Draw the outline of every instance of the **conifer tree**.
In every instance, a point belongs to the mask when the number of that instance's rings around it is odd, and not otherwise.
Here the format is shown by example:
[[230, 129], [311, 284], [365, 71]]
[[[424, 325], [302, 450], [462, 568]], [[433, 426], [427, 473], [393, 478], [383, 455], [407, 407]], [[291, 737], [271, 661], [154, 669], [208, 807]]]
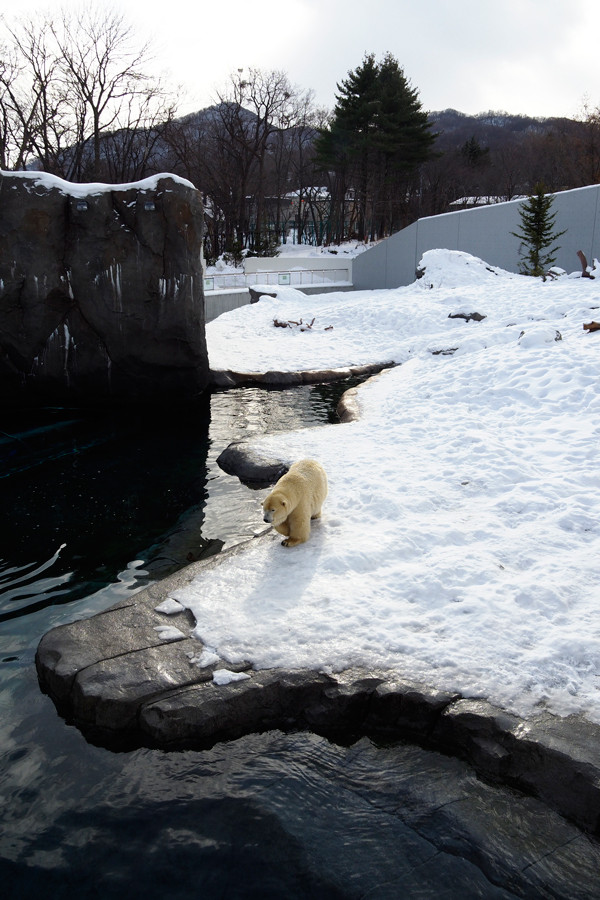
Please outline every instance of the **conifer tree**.
[[[379, 64], [373, 54], [366, 55], [361, 65], [339, 84], [335, 107], [329, 127], [321, 130], [315, 146], [319, 166], [329, 174], [332, 196], [332, 210], [336, 225], [334, 239], [341, 240], [349, 229], [358, 239], [372, 238], [376, 215], [383, 221], [377, 231], [390, 231], [396, 218], [394, 206], [405, 193], [400, 180], [433, 155], [432, 146], [435, 140], [427, 115], [421, 108], [417, 91], [410, 85], [396, 59], [389, 52]], [[344, 200], [350, 190], [353, 195], [354, 221], [344, 223]]]
[[536, 276], [544, 276], [547, 271], [555, 260], [555, 254], [559, 247], [551, 245], [566, 231], [555, 233], [554, 228], [554, 221], [557, 213], [550, 213], [554, 197], [545, 193], [545, 185], [540, 182], [535, 185], [533, 193], [520, 209], [521, 224], [519, 232], [510, 232], [521, 241], [519, 252], [522, 259], [520, 270], [522, 274]]

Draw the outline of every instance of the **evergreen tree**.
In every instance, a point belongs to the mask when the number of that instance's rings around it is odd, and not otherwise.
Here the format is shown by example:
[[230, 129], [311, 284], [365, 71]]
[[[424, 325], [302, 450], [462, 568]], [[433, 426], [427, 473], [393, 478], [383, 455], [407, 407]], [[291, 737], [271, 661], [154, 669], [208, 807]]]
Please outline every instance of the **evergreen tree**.
[[465, 142], [461, 148], [461, 155], [468, 165], [473, 168], [479, 167], [489, 161], [490, 147], [483, 148], [475, 136], [473, 136]]
[[[329, 127], [321, 130], [315, 146], [319, 166], [329, 174], [332, 197], [332, 218], [336, 220], [335, 239], [341, 240], [349, 231], [361, 240], [374, 235], [374, 228], [379, 234], [391, 231], [398, 218], [397, 207], [407, 193], [402, 179], [431, 156], [435, 138], [426, 114], [421, 108], [417, 91], [411, 87], [397, 61], [390, 53], [379, 64], [371, 53], [365, 56], [363, 63], [338, 85], [336, 104]], [[353, 219], [344, 223], [344, 201], [349, 191], [353, 194]]]
[[546, 194], [544, 184], [540, 181], [534, 188], [534, 192], [522, 206], [519, 212], [521, 219], [521, 226], [519, 232], [510, 232], [521, 241], [519, 251], [522, 258], [520, 269], [522, 274], [536, 276], [543, 276], [555, 260], [555, 254], [559, 247], [551, 245], [566, 231], [555, 233], [554, 228], [555, 213], [550, 212], [554, 197]]
[[331, 202], [327, 239], [341, 241], [346, 235], [346, 202], [348, 193], [351, 187], [356, 200], [355, 207], [359, 221], [351, 223], [356, 233], [364, 232], [364, 214], [369, 164], [369, 134], [377, 92], [377, 68], [374, 55], [366, 56], [362, 65], [348, 74], [348, 78], [337, 85], [336, 106], [329, 127], [321, 129], [315, 143], [315, 149], [318, 165], [329, 173]]

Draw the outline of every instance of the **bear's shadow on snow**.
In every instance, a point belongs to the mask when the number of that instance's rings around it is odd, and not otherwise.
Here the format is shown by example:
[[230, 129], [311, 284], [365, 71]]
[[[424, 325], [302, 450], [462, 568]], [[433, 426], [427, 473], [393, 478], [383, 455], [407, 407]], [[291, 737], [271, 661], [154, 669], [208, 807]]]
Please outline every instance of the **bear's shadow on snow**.
[[[247, 603], [266, 611], [277, 612], [293, 607], [300, 601], [319, 568], [319, 563], [326, 539], [326, 530], [319, 519], [311, 521], [311, 534], [307, 542], [291, 547], [281, 546], [282, 536], [273, 529], [270, 535], [272, 543], [271, 549], [267, 556], [267, 577], [259, 579], [253, 591], [248, 595]], [[272, 598], [277, 599], [275, 604], [268, 603]]]

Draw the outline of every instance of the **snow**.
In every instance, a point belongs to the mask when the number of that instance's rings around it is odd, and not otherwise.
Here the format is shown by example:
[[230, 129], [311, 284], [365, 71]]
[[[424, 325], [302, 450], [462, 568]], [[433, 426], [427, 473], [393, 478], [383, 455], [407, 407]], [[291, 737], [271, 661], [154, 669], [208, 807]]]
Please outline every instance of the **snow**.
[[[329, 247], [290, 243], [280, 244], [278, 248], [278, 258], [292, 259], [297, 257], [302, 259], [324, 257], [328, 258], [351, 259], [375, 245], [376, 242], [365, 242], [349, 241], [338, 245]], [[206, 266], [206, 275], [238, 274], [244, 275], [244, 267], [237, 267], [232, 263], [227, 263], [221, 255], [214, 265]]]
[[367, 242], [347, 241], [339, 245], [319, 246], [289, 243], [279, 245], [278, 252], [279, 257], [289, 257], [298, 256], [302, 258], [310, 257], [345, 258], [352, 258], [363, 252], [373, 246], [378, 242]]
[[69, 182], [56, 176], [43, 172], [26, 171], [16, 172], [0, 171], [0, 176], [18, 177], [30, 182], [33, 188], [40, 186], [47, 190], [56, 189], [68, 196], [81, 197], [100, 194], [106, 192], [127, 191], [133, 189], [142, 191], [151, 190], [156, 190], [160, 180], [167, 179], [194, 189], [194, 185], [185, 179], [169, 173], [163, 173], [151, 176], [136, 182], [111, 184], [99, 183], [77, 183]]
[[[563, 716], [578, 712], [600, 724], [600, 591], [597, 568], [600, 551], [600, 498], [598, 471], [600, 440], [600, 333], [588, 333], [582, 325], [600, 317], [600, 280], [565, 274], [545, 281], [504, 272], [464, 253], [434, 249], [422, 257], [423, 278], [396, 290], [306, 296], [290, 289], [278, 289], [278, 296], [225, 314], [206, 326], [211, 365], [240, 371], [295, 370], [394, 361], [401, 364], [368, 381], [357, 391], [361, 417], [355, 422], [264, 436], [252, 441], [254, 451], [289, 462], [302, 457], [315, 457], [326, 467], [331, 492], [306, 544], [286, 550], [273, 532], [171, 595], [195, 615], [194, 635], [226, 666], [305, 668], [333, 673], [356, 665], [486, 700], [522, 716], [546, 709]], [[315, 321], [312, 331], [273, 327], [273, 319]], [[449, 314], [485, 314], [481, 322], [447, 318]], [[265, 492], [257, 492], [257, 524], [260, 520]]]
[[218, 669], [213, 672], [213, 682], [218, 685], [223, 685], [235, 682], [246, 680], [250, 678], [248, 674], [241, 672], [235, 672], [225, 669]]
[[154, 628], [160, 640], [167, 642], [179, 641], [186, 637], [184, 633], [181, 630], [174, 626], [155, 626]]
[[168, 598], [168, 599], [164, 601], [155, 607], [155, 611], [162, 613], [169, 616], [177, 614], [183, 611], [184, 607], [179, 603], [172, 599]]
[[205, 646], [199, 654], [191, 652], [186, 653], [191, 664], [198, 666], [200, 668], [205, 668], [214, 665], [220, 661], [220, 656], [211, 648]]

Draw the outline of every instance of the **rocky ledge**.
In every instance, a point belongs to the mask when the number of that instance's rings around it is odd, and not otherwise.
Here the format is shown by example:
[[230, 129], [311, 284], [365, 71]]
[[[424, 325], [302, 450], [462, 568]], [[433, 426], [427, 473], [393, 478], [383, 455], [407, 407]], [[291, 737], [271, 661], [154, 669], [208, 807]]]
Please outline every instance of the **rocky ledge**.
[[[561, 719], [545, 713], [526, 722], [481, 700], [470, 699], [397, 678], [385, 672], [347, 671], [335, 676], [310, 671], [252, 670], [249, 664], [232, 668], [222, 660], [201, 668], [198, 664], [203, 645], [190, 635], [195, 623], [188, 610], [169, 611], [168, 596], [198, 576], [205, 577], [232, 554], [245, 552], [244, 543], [223, 554], [193, 564], [94, 617], [55, 628], [43, 637], [36, 653], [36, 664], [41, 687], [51, 697], [60, 713], [81, 730], [91, 742], [118, 749], [142, 745], [167, 749], [203, 748], [253, 732], [308, 729], [338, 742], [349, 743], [364, 735], [384, 741], [408, 740], [470, 761], [480, 775], [533, 794], [589, 832], [600, 834], [600, 729], [577, 717]], [[276, 540], [273, 532], [252, 540]]]
[[309, 384], [328, 383], [343, 380], [352, 377], [365, 377], [378, 373], [384, 369], [392, 367], [396, 364], [388, 361], [384, 363], [319, 370], [311, 370], [284, 372], [278, 371], [256, 372], [236, 372], [229, 370], [211, 370], [210, 374], [211, 382], [215, 387], [230, 387], [252, 385], [274, 385], [282, 387]]
[[202, 257], [204, 214], [200, 192], [188, 182], [165, 173], [135, 183], [119, 185], [78, 185], [41, 172], [0, 173], [0, 404], [8, 406], [66, 405], [84, 407], [163, 403], [169, 405], [193, 402], [208, 386], [209, 366], [205, 335]]
[[[600, 837], [600, 728], [579, 717], [560, 718], [544, 712], [526, 721], [486, 702], [398, 678], [393, 672], [350, 670], [334, 676], [313, 671], [253, 670], [250, 663], [233, 667], [221, 659], [201, 666], [202, 643], [190, 635], [196, 625], [190, 612], [168, 600], [171, 594], [200, 576], [209, 578], [213, 568], [247, 549], [246, 542], [216, 556], [195, 562], [94, 617], [57, 627], [42, 638], [35, 657], [41, 689], [51, 697], [59, 711], [94, 743], [116, 749], [144, 746], [166, 749], [201, 749], [254, 732], [309, 730], [346, 745], [365, 735], [377, 741], [407, 741], [466, 760], [481, 777], [533, 795], [589, 833]], [[284, 469], [280, 461], [261, 459], [242, 443], [230, 447], [229, 462], [239, 477], [252, 483], [273, 482]], [[358, 412], [353, 391], [345, 393], [339, 412], [342, 418], [353, 419]], [[274, 541], [280, 538], [270, 530], [253, 540]]]

